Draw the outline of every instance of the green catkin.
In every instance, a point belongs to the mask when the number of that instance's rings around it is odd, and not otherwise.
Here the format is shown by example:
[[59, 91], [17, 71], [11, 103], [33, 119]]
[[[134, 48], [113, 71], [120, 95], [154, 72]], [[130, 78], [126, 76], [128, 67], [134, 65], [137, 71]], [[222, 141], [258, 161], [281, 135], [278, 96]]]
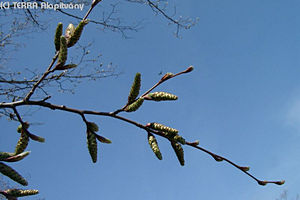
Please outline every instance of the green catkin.
[[140, 73], [136, 73], [133, 84], [132, 84], [130, 92], [128, 98], [128, 104], [130, 104], [138, 97], [140, 89], [141, 83], [141, 75]]
[[93, 163], [96, 163], [97, 161], [97, 143], [95, 134], [89, 130], [87, 130], [87, 143], [89, 152], [92, 159]]
[[17, 172], [13, 169], [7, 165], [1, 162], [0, 163], [0, 173], [2, 173], [4, 175], [17, 182], [24, 186], [27, 186], [28, 184], [28, 182]]
[[156, 156], [159, 160], [162, 160], [162, 155], [158, 146], [157, 140], [156, 139], [154, 135], [150, 134], [148, 134], [148, 142], [152, 150]]
[[63, 25], [60, 21], [60, 23], [58, 23], [55, 34], [55, 37], [54, 42], [56, 51], [59, 51], [60, 47], [60, 38], [62, 34], [63, 29]]
[[74, 34], [73, 34], [68, 42], [67, 46], [70, 47], [74, 46], [78, 41], [79, 40], [82, 33], [83, 29], [86, 24], [88, 24], [88, 20], [85, 20], [81, 21], [75, 29]]
[[14, 197], [20, 197], [34, 195], [38, 194], [40, 192], [37, 190], [30, 190], [14, 189], [9, 189], [4, 191], [6, 195], [8, 195]]
[[60, 48], [59, 53], [58, 62], [60, 65], [64, 65], [67, 59], [67, 55], [68, 53], [66, 39], [64, 36], [61, 36], [60, 39]]
[[19, 139], [17, 144], [15, 148], [15, 153], [16, 155], [21, 153], [24, 152], [24, 151], [27, 147], [29, 140], [29, 136], [23, 131], [22, 131]]
[[173, 142], [171, 142], [172, 147], [175, 152], [178, 159], [178, 160], [183, 167], [185, 162], [184, 159], [184, 152], [182, 146], [180, 144]]
[[178, 98], [177, 96], [170, 93], [164, 92], [156, 92], [148, 94], [146, 98], [144, 99], [149, 100], [158, 101], [162, 101], [177, 100]]
[[143, 103], [144, 102], [144, 98], [140, 98], [134, 102], [126, 107], [124, 110], [127, 112], [133, 112], [137, 110]]
[[178, 132], [179, 131], [175, 129], [170, 127], [165, 126], [165, 125], [153, 122], [154, 123], [150, 123], [146, 126], [148, 126], [153, 129], [169, 133], [173, 134], [177, 134]]

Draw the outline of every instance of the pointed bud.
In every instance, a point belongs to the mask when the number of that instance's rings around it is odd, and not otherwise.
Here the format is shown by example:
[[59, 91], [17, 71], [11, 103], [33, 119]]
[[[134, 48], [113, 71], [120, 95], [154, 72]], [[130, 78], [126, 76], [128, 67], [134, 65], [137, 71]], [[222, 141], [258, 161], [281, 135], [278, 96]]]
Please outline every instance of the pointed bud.
[[159, 160], [162, 160], [162, 156], [160, 150], [158, 146], [157, 140], [156, 140], [155, 136], [149, 133], [148, 134], [148, 142], [152, 150], [156, 156]]
[[178, 160], [183, 167], [185, 162], [184, 159], [184, 153], [183, 149], [181, 145], [177, 143], [171, 142], [172, 147], [175, 152], [178, 159]]
[[92, 3], [91, 7], [92, 6], [93, 7], [97, 5], [98, 3], [102, 1], [103, 0], [93, 0]]
[[188, 67], [184, 72], [184, 73], [188, 73], [194, 70], [194, 67], [192, 66]]
[[135, 101], [131, 104], [127, 106], [124, 110], [127, 112], [133, 112], [137, 110], [142, 105], [144, 101], [144, 98], [139, 98], [139, 99]]
[[1, 162], [0, 163], [0, 173], [2, 173], [4, 175], [17, 182], [24, 186], [27, 186], [28, 184], [26, 180], [17, 172], [13, 169], [7, 165]]
[[112, 143], [111, 140], [108, 139], [104, 137], [97, 134], [95, 134], [95, 135], [99, 142], [100, 141], [102, 143], [104, 143], [108, 144]]
[[131, 87], [131, 88], [128, 98], [128, 104], [129, 104], [133, 103], [138, 96], [139, 94], [141, 83], [141, 75], [140, 73], [136, 73], [134, 81]]
[[60, 23], [58, 23], [55, 34], [55, 37], [54, 42], [56, 51], [59, 51], [60, 47], [60, 38], [62, 34], [63, 25], [60, 21]]
[[173, 73], [166, 73], [161, 79], [161, 81], [165, 81], [175, 76], [174, 75]]
[[247, 166], [245, 167], [240, 167], [238, 168], [245, 172], [249, 171], [250, 169], [251, 168]]
[[282, 181], [276, 181], [275, 184], [279, 185], [283, 185], [285, 182], [285, 180], [280, 180]]
[[156, 92], [148, 94], [145, 98], [146, 100], [161, 101], [176, 100], [179, 98], [177, 96], [170, 93], [164, 92]]
[[219, 156], [216, 155], [212, 157], [217, 161], [218, 162], [224, 161], [222, 160], [224, 159]]
[[87, 143], [89, 152], [92, 159], [93, 163], [96, 163], [97, 161], [97, 144], [96, 137], [94, 133], [88, 129], [86, 133], [87, 133]]
[[153, 122], [154, 123], [149, 123], [145, 126], [152, 128], [152, 129], [161, 131], [173, 134], [177, 134], [178, 132], [179, 131], [175, 129], [170, 127], [165, 126], [165, 125]]
[[55, 70], [64, 70], [71, 69], [77, 67], [77, 65], [75, 64], [70, 64], [66, 65], [57, 65], [59, 66], [55, 67]]
[[199, 140], [197, 140], [191, 143], [190, 144], [194, 146], [198, 146], [199, 144]]
[[81, 21], [75, 29], [74, 34], [73, 34], [68, 42], [67, 46], [70, 47], [74, 46], [78, 41], [79, 40], [82, 33], [83, 29], [86, 24], [88, 24], [89, 21], [88, 20], [84, 20], [82, 21]]
[[266, 181], [257, 181], [259, 185], [265, 186], [265, 184], [266, 186], [268, 182]]
[[45, 138], [35, 135], [31, 133], [26, 129], [25, 128], [26, 133], [29, 137], [31, 139], [35, 141], [41, 142], [41, 143], [45, 142]]

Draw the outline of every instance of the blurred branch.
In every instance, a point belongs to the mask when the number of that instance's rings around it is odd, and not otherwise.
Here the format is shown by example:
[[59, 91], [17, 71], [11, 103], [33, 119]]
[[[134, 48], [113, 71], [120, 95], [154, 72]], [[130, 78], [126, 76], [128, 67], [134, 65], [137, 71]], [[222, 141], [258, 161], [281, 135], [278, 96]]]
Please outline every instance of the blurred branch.
[[[169, 21], [170, 24], [174, 24], [176, 26], [176, 30], [174, 33], [176, 37], [180, 37], [180, 33], [179, 35], [181, 29], [189, 29], [197, 23], [199, 19], [198, 18], [194, 19], [188, 17], [186, 18], [179, 16], [178, 19], [175, 18], [177, 14], [176, 9], [176, 7], [174, 7], [174, 13], [170, 15], [171, 14], [167, 14], [166, 10], [168, 3], [167, 1], [161, 0], [157, 0], [153, 1], [149, 0], [126, 0], [126, 1], [134, 3], [147, 4], [152, 10], [156, 15], [160, 14]], [[162, 3], [163, 5], [160, 4]]]

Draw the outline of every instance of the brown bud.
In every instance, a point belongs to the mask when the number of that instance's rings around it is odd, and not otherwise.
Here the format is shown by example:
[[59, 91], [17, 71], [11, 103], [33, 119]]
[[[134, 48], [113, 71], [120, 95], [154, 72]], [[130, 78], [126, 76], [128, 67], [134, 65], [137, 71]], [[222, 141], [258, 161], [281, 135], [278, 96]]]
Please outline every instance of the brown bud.
[[276, 181], [275, 184], [279, 185], [283, 185], [285, 182], [285, 180], [280, 180], [282, 181]]
[[259, 185], [265, 186], [265, 184], [266, 186], [268, 182], [266, 181], [257, 181]]
[[184, 73], [188, 73], [194, 70], [194, 67], [192, 66], [188, 67], [184, 72]]
[[218, 162], [224, 161], [222, 160], [224, 159], [216, 155], [212, 157], [217, 161]]
[[250, 169], [251, 168], [247, 166], [245, 167], [240, 167], [238, 168], [245, 172], [249, 171]]

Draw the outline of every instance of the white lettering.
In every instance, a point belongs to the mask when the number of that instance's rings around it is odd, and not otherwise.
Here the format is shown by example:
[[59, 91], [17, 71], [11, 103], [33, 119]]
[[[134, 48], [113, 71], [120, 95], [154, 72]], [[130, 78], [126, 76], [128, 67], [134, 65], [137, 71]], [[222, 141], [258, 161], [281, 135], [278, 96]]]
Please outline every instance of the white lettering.
[[0, 9], [9, 9], [10, 7], [10, 3], [8, 2], [1, 2], [0, 5]]

